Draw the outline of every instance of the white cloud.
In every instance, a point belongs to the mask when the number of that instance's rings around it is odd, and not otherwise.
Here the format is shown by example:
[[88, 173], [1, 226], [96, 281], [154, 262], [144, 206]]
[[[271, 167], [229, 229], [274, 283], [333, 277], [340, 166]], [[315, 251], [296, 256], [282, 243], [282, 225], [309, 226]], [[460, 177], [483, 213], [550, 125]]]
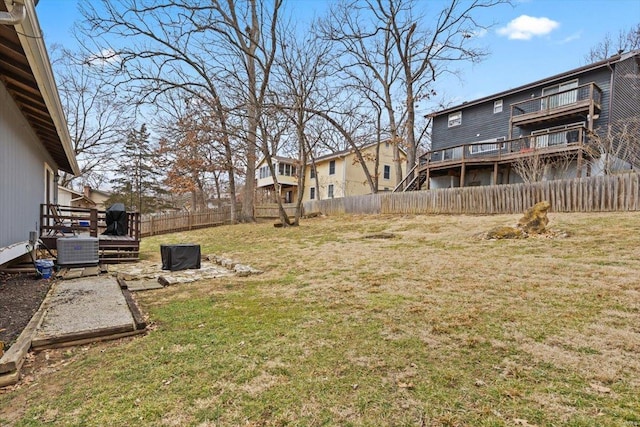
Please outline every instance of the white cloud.
[[94, 65], [98, 66], [120, 62], [120, 57], [112, 48], [102, 49], [99, 53], [97, 53], [90, 55], [86, 58], [85, 63], [89, 65]]
[[548, 34], [555, 29], [559, 27], [560, 23], [545, 17], [533, 17], [526, 15], [521, 15], [511, 21], [504, 27], [498, 29], [497, 32], [500, 35], [506, 36], [510, 39], [517, 40], [528, 40], [535, 36], [542, 36]]
[[582, 35], [582, 31], [578, 31], [578, 32], [572, 34], [562, 40], [557, 43], [559, 44], [564, 44], [580, 39]]

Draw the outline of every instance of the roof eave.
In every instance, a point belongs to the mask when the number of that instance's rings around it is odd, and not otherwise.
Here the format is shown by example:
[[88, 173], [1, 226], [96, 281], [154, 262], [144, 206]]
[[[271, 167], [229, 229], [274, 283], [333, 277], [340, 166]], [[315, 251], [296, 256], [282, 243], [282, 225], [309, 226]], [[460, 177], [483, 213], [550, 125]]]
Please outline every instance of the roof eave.
[[64, 151], [68, 165], [59, 165], [60, 169], [78, 176], [80, 171], [71, 141], [64, 112], [61, 103], [50, 62], [40, 28], [35, 10], [35, 4], [31, 1], [25, 1], [26, 16], [24, 20], [15, 26], [20, 41], [46, 106], [54, 124]]
[[608, 66], [621, 60], [623, 56], [627, 57], [640, 55], [640, 49], [622, 54], [618, 54], [604, 60], [577, 68], [536, 81], [511, 89], [457, 105], [446, 109], [435, 111], [424, 116], [426, 118], [431, 118], [457, 111], [476, 105], [493, 100], [497, 100], [506, 96], [542, 85], [597, 69]]

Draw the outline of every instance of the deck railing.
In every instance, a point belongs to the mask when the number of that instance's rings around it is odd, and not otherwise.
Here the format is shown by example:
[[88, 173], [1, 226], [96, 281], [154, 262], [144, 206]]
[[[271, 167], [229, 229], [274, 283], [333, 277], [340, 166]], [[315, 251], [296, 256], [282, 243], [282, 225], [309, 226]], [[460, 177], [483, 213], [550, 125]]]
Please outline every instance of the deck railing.
[[516, 118], [520, 116], [537, 113], [546, 112], [550, 114], [555, 110], [560, 109], [564, 107], [583, 102], [587, 104], [592, 103], [599, 106], [602, 99], [602, 90], [594, 83], [589, 83], [584, 85], [552, 94], [533, 98], [520, 102], [511, 105], [511, 117]]
[[534, 151], [538, 153], [544, 152], [550, 154], [557, 151], [563, 151], [568, 147], [586, 144], [586, 129], [581, 126], [573, 126], [508, 140], [500, 141], [464, 144], [443, 149], [430, 151], [421, 156], [421, 165], [434, 165], [440, 163], [455, 163], [474, 160], [497, 161], [528, 155]]
[[[106, 228], [106, 211], [89, 208], [74, 207], [50, 204], [40, 204], [40, 235], [51, 237], [63, 237], [69, 234], [87, 234], [92, 237], [98, 237]], [[128, 236], [136, 240], [140, 240], [140, 214], [137, 212], [127, 212], [127, 230]]]

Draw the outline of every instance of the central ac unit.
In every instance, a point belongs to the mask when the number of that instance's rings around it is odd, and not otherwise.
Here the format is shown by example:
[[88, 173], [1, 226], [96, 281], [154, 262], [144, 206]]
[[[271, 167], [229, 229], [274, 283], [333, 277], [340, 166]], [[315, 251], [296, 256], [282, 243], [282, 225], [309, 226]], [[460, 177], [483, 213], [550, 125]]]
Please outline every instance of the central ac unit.
[[99, 245], [98, 238], [94, 237], [69, 237], [67, 238], [59, 238], [56, 243], [57, 247], [57, 264], [61, 266], [94, 266], [99, 264]]

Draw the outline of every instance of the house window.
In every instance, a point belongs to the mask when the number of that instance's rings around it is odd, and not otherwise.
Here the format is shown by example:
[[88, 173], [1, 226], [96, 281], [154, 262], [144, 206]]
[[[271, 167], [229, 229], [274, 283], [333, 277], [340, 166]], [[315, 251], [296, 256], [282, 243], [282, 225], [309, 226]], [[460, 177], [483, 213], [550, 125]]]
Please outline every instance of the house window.
[[461, 125], [462, 115], [462, 111], [454, 113], [449, 114], [448, 119], [448, 127], [453, 127]]
[[541, 109], [555, 108], [577, 102], [578, 88], [578, 80], [576, 79], [571, 81], [565, 82], [558, 85], [551, 86], [543, 89], [542, 92], [543, 97], [541, 103]]
[[278, 167], [278, 171], [279, 175], [286, 176], [295, 176], [296, 172], [296, 167], [292, 165], [289, 164], [279, 163]]
[[334, 198], [334, 186], [335, 185], [332, 184], [328, 185], [328, 198]]
[[384, 165], [383, 176], [383, 177], [385, 180], [389, 180], [390, 179], [391, 167], [388, 165]]
[[329, 162], [329, 175], [331, 175], [335, 174], [335, 160], [333, 160]]
[[259, 171], [260, 180], [261, 179], [266, 178], [270, 176], [270, 170], [268, 166], [262, 166]]
[[493, 112], [495, 114], [499, 113], [503, 111], [503, 100], [496, 100], [498, 101], [494, 101], [494, 105]]
[[310, 190], [310, 199], [313, 200], [315, 199], [315, 191], [316, 191], [315, 187], [311, 187]]
[[314, 166], [313, 165], [310, 169], [310, 179], [314, 179], [316, 176], [316, 171]]

